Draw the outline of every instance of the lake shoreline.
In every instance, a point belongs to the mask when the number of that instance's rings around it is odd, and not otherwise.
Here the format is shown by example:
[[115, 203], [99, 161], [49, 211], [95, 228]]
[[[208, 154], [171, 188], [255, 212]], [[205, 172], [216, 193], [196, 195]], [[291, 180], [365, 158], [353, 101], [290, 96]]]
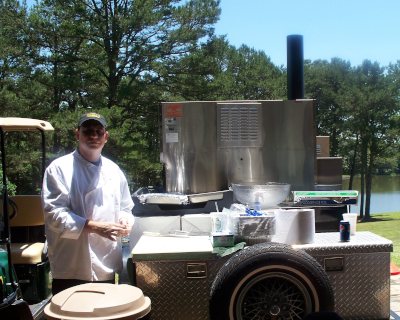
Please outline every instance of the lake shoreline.
[[[383, 213], [388, 213], [399, 212], [400, 208], [400, 175], [374, 175], [372, 182], [371, 204], [370, 213], [372, 215]], [[355, 176], [353, 182], [353, 190], [357, 190], [361, 195], [361, 187], [360, 176]], [[348, 190], [350, 176], [343, 175], [342, 178], [342, 190]], [[350, 206], [350, 212], [359, 214], [360, 208], [359, 209], [360, 199], [359, 195], [358, 204]], [[364, 199], [364, 206], [365, 204], [365, 197]]]

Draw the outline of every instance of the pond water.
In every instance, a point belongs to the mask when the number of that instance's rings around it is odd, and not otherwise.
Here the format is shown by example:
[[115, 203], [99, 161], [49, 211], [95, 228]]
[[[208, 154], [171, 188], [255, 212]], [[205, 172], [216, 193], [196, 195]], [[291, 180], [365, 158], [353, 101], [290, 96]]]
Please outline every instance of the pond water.
[[[400, 211], [400, 176], [374, 176], [372, 183], [371, 207], [370, 214], [393, 212]], [[353, 183], [353, 190], [358, 190], [360, 193], [360, 177], [355, 177]], [[349, 183], [349, 178], [344, 178], [342, 182], [343, 189], [347, 190]], [[355, 206], [350, 206], [350, 211], [353, 213], [359, 213], [359, 205]], [[360, 195], [358, 201], [360, 204]]]

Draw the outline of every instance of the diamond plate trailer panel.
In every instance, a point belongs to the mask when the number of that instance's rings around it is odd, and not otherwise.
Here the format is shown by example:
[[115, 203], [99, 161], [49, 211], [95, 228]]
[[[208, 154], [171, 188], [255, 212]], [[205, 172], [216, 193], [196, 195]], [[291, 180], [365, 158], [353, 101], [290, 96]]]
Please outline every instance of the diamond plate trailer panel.
[[[355, 236], [351, 236], [351, 242], [339, 242], [339, 233], [323, 233], [315, 235], [315, 244], [292, 246], [296, 249], [300, 249], [306, 252], [315, 258], [327, 272], [330, 279], [334, 291], [335, 301], [335, 311], [345, 319], [390, 319], [390, 254], [393, 250], [393, 245], [391, 241], [369, 232], [358, 232]], [[343, 258], [343, 271], [331, 271], [327, 270], [326, 261], [335, 258]]]
[[[393, 245], [391, 241], [369, 232], [359, 232], [346, 243], [339, 242], [339, 232], [334, 233], [320, 233], [315, 235], [315, 242], [312, 244], [291, 246], [296, 250], [302, 250], [308, 253], [317, 260], [326, 271], [331, 281], [335, 298], [335, 311], [345, 319], [353, 320], [378, 319], [390, 319], [390, 254], [393, 250]], [[211, 285], [217, 273], [224, 263], [229, 263], [229, 257], [211, 259], [179, 261], [175, 260], [151, 261], [135, 260], [135, 268], [136, 286], [142, 289], [145, 295], [151, 298], [152, 304], [151, 319], [170, 319], [179, 320], [183, 319], [202, 320], [209, 320], [208, 302]], [[206, 265], [206, 273], [205, 277], [195, 279], [187, 278], [188, 270], [188, 264], [198, 264]]]

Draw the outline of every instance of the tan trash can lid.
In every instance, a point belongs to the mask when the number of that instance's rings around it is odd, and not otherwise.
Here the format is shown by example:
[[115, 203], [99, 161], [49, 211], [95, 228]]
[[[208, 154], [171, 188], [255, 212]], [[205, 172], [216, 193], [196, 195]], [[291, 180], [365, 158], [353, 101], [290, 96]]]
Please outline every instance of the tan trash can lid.
[[89, 283], [87, 284], [79, 285], [65, 290], [52, 297], [51, 303], [46, 306], [44, 311], [46, 319], [55, 319], [76, 320], [81, 319], [92, 320], [121, 319], [132, 320], [141, 318], [148, 314], [151, 308], [151, 303], [149, 298], [144, 296], [142, 290], [136, 287], [128, 285], [118, 285], [103, 283]]

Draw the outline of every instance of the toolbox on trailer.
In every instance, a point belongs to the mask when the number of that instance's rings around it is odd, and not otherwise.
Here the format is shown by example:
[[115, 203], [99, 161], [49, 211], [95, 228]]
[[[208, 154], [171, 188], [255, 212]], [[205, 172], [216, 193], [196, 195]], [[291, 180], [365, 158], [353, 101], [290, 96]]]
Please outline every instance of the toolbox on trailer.
[[331, 282], [333, 288], [335, 300], [335, 311], [345, 319], [389, 319], [390, 315], [390, 254], [393, 250], [393, 243], [389, 240], [370, 232], [358, 232], [352, 236], [350, 242], [339, 242], [339, 232], [335, 233], [319, 233], [315, 234], [315, 243], [311, 244], [297, 245], [292, 246], [297, 250], [302, 250], [309, 254], [318, 261], [327, 273]]

